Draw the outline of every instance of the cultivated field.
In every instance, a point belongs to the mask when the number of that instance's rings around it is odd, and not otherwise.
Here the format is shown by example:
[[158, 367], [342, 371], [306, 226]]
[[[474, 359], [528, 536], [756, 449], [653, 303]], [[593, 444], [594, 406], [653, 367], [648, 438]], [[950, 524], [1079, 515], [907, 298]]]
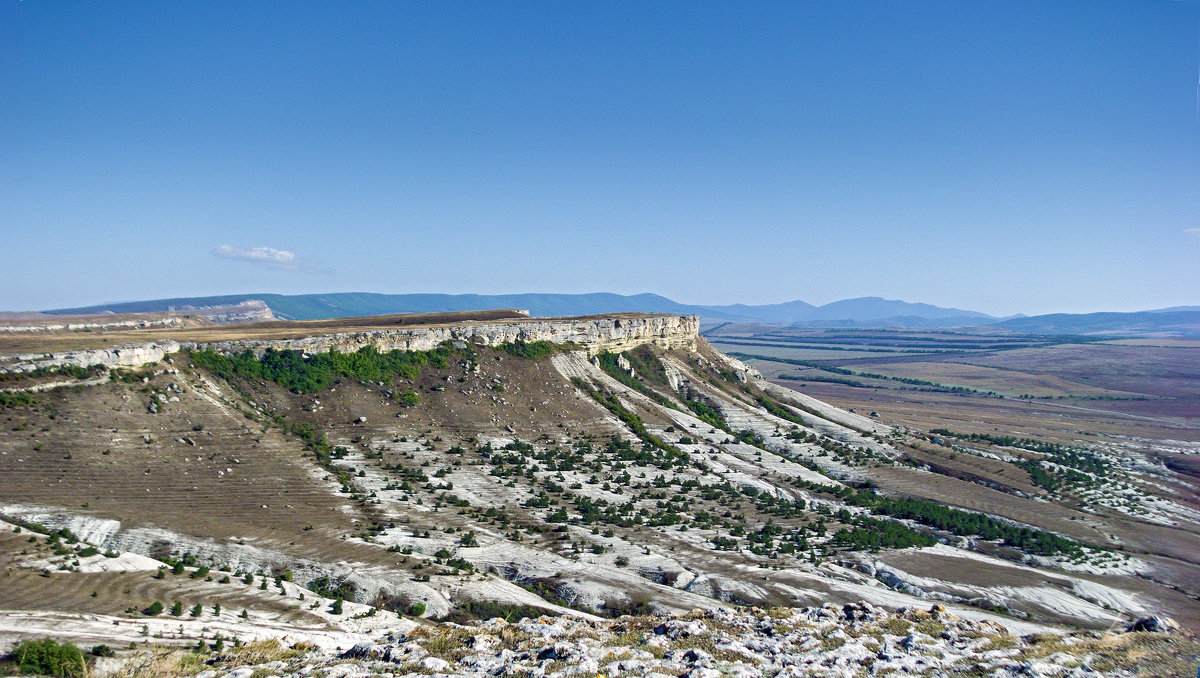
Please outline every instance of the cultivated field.
[[[857, 330], [788, 330], [770, 326], [738, 326], [732, 335], [721, 326], [704, 333], [716, 348], [749, 359], [771, 377], [827, 395], [840, 403], [896, 403], [898, 413], [912, 413], [907, 404], [940, 403], [948, 393], [954, 409], [980, 413], [981, 420], [989, 409], [1008, 410], [1005, 402], [974, 397], [979, 392], [1038, 402], [1036, 407], [1056, 417], [1082, 416], [1090, 425], [1109, 417], [1118, 427], [1159, 426], [1177, 431], [1181, 440], [1197, 440], [1200, 435], [1200, 356], [1194, 339], [1104, 339], [943, 331]], [[934, 416], [955, 414], [935, 404]], [[770, 341], [770, 348], [751, 344]], [[834, 344], [843, 350], [829, 351]]]

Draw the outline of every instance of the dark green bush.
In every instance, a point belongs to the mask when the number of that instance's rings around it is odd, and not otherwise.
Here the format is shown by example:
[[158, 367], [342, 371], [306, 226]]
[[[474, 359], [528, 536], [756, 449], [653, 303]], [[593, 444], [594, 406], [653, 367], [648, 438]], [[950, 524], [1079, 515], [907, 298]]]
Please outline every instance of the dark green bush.
[[19, 406], [29, 406], [37, 403], [37, 399], [25, 392], [0, 392], [0, 409], [2, 409]]
[[512, 355], [523, 358], [535, 360], [545, 358], [561, 350], [565, 346], [546, 341], [539, 341], [531, 342], [517, 341], [500, 345], [498, 348]]
[[[621, 383], [646, 395], [657, 403], [666, 407], [676, 407], [670, 400], [644, 383], [637, 377], [625, 371], [620, 367], [617, 354], [605, 352], [597, 355], [596, 360], [604, 371]], [[648, 358], [643, 356], [639, 365], [645, 364], [651, 367], [658, 366], [661, 370], [661, 364], [651, 352]], [[630, 360], [630, 365], [634, 366], [634, 356], [631, 352], [623, 354]], [[641, 376], [644, 372], [636, 372]], [[651, 358], [654, 362], [648, 362]], [[665, 382], [665, 375], [662, 380]]]
[[395, 378], [414, 379], [419, 376], [422, 367], [445, 368], [451, 357], [466, 354], [466, 350], [441, 346], [430, 351], [395, 351], [381, 352], [369, 346], [351, 354], [334, 351], [306, 355], [299, 351], [267, 349], [259, 358], [251, 350], [229, 356], [209, 350], [190, 353], [192, 360], [199, 366], [227, 379], [237, 376], [245, 378], [271, 380], [297, 393], [315, 393], [331, 386], [338, 378], [348, 378], [362, 381], [389, 381]]
[[22, 641], [9, 655], [22, 672], [45, 675], [70, 677], [83, 676], [86, 670], [84, 654], [78, 647], [70, 643], [60, 644], [50, 638], [39, 641]]

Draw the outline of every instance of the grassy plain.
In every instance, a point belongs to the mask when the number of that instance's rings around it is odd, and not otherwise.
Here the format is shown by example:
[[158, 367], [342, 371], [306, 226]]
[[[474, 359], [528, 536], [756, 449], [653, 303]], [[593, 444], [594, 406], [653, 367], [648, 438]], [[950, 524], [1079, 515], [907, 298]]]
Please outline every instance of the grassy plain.
[[[1046, 416], [1058, 420], [1048, 428], [1062, 428], [1157, 435], [1170, 431], [1170, 436], [1185, 440], [1200, 440], [1200, 354], [1193, 339], [1114, 339], [995, 334], [948, 331], [854, 330], [790, 330], [761, 325], [755, 334], [744, 325], [728, 336], [721, 327], [706, 331], [706, 337], [718, 349], [747, 358], [771, 378], [846, 407], [888, 412], [891, 420], [913, 424], [966, 418], [976, 422], [1046, 428]], [[828, 350], [834, 344], [855, 348], [855, 352]], [[983, 397], [976, 393], [990, 391], [1002, 397]], [[771, 347], [750, 345], [770, 341]], [[1026, 401], [1014, 406], [1010, 399]], [[964, 392], [947, 392], [959, 386]]]

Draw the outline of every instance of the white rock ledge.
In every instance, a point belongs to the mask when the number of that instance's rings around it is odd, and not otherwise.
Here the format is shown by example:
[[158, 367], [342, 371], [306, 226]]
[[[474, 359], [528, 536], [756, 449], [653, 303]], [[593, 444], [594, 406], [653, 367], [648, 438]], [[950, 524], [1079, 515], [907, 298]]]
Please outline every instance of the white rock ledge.
[[480, 345], [492, 346], [519, 341], [527, 342], [546, 341], [558, 344], [574, 343], [593, 354], [605, 351], [623, 351], [644, 344], [652, 344], [664, 348], [695, 348], [699, 330], [699, 318], [695, 316], [649, 315], [634, 317], [553, 318], [489, 322], [470, 322], [450, 325], [401, 327], [316, 335], [302, 338], [270, 340], [239, 340], [223, 342], [186, 342], [162, 341], [116, 348], [19, 355], [0, 359], [0, 372], [27, 372], [40, 367], [75, 366], [133, 367], [160, 361], [164, 356], [183, 350], [211, 349], [223, 353], [235, 353], [250, 349], [259, 354], [269, 348], [317, 353], [334, 350], [350, 353], [371, 345], [381, 351], [400, 350], [429, 350], [446, 341], [460, 340]]

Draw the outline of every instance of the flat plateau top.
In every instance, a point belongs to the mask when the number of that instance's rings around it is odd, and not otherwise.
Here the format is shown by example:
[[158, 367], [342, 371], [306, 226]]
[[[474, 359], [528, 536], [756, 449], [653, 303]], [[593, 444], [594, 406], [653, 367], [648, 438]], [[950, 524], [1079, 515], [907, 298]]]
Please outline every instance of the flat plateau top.
[[[383, 330], [404, 327], [435, 327], [468, 324], [544, 322], [558, 320], [592, 320], [600, 318], [634, 319], [667, 315], [629, 312], [561, 318], [532, 318], [514, 309], [490, 310], [443, 313], [401, 314], [317, 320], [290, 321], [284, 320], [218, 325], [193, 316], [186, 316], [192, 326], [121, 328], [109, 330], [52, 330], [6, 333], [0, 332], [0, 355], [8, 355], [106, 348], [160, 341], [193, 342], [215, 342], [245, 340], [267, 340], [290, 339], [327, 334]], [[113, 316], [71, 317], [73, 322], [95, 321]], [[167, 314], [138, 314], [148, 320], [163, 317]]]

